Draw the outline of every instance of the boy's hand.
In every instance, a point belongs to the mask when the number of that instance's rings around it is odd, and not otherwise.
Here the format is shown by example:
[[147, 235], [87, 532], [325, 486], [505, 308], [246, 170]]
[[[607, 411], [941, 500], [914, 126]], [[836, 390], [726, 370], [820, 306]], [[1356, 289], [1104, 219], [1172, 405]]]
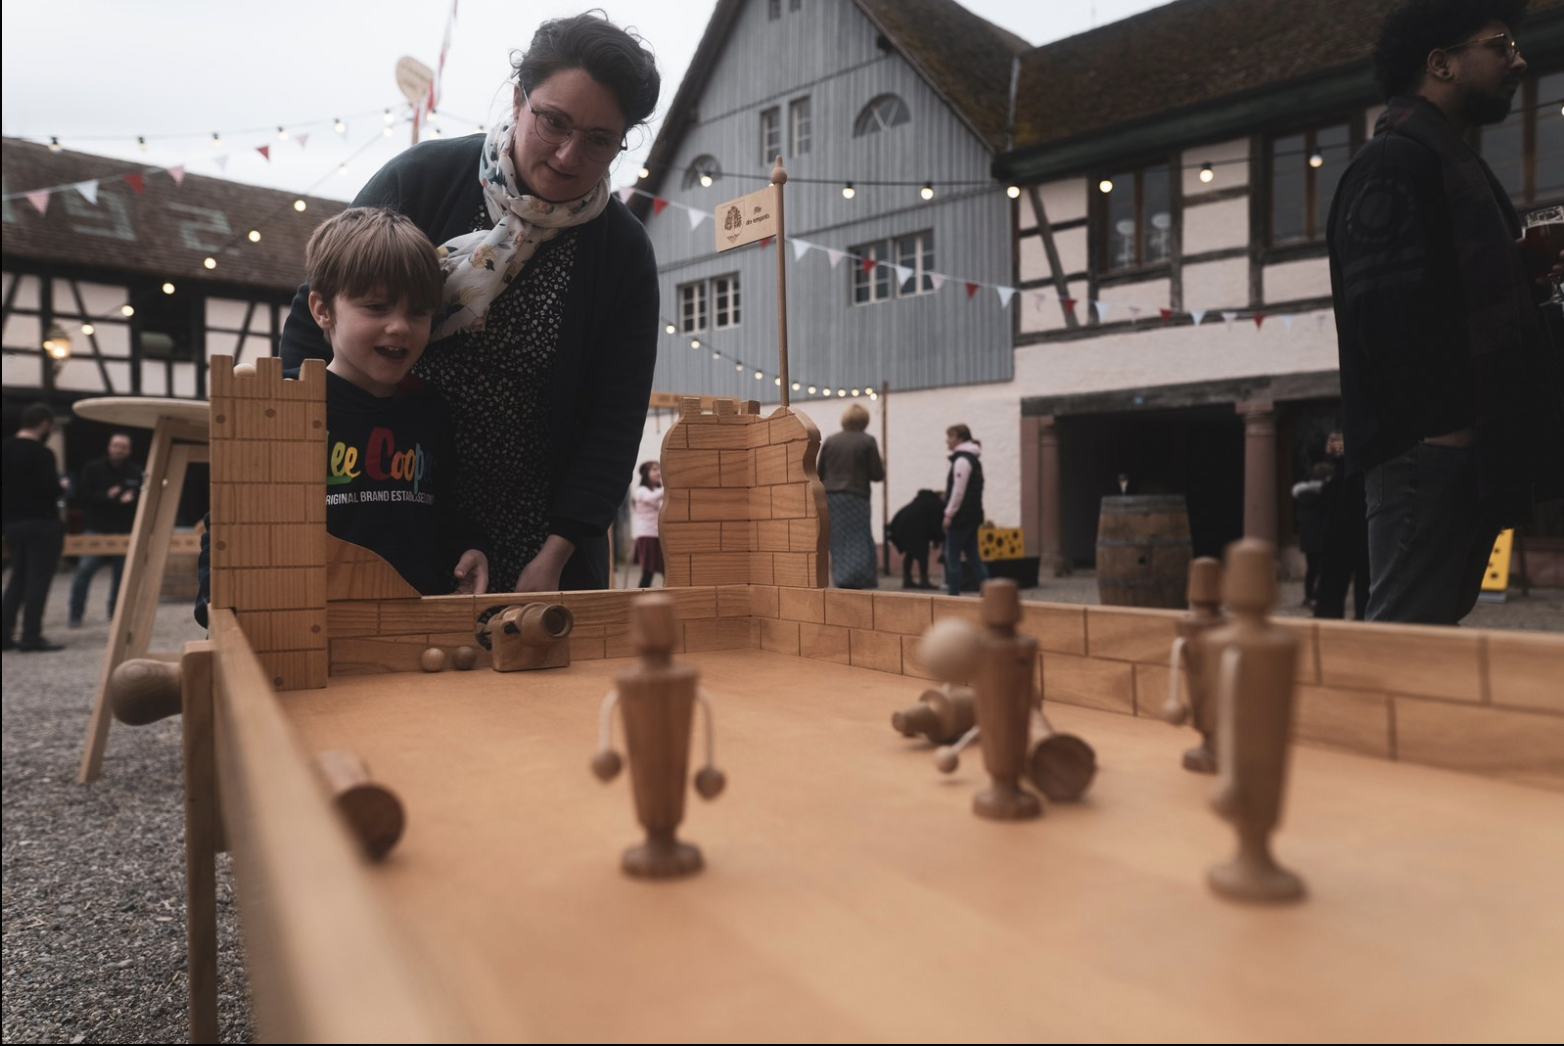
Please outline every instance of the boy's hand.
[[538, 554], [526, 564], [518, 577], [513, 592], [550, 592], [559, 590], [561, 574], [575, 548], [573, 543], [558, 535], [550, 534]]
[[454, 570], [454, 575], [457, 579], [456, 592], [460, 594], [482, 595], [488, 591], [488, 562], [483, 552], [475, 549], [469, 549], [463, 554]]

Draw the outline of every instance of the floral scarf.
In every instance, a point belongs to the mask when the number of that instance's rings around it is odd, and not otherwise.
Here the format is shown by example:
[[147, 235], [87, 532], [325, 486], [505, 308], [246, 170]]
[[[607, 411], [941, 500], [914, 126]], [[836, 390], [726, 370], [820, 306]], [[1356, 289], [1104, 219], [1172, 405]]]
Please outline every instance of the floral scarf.
[[551, 203], [531, 195], [520, 194], [521, 183], [515, 172], [512, 157], [516, 125], [508, 120], [491, 129], [481, 149], [478, 173], [493, 228], [453, 237], [438, 248], [444, 280], [444, 307], [434, 320], [431, 342], [467, 329], [482, 330], [490, 305], [513, 281], [540, 246], [565, 228], [587, 223], [601, 214], [609, 199], [607, 176], [582, 198], [562, 203]]

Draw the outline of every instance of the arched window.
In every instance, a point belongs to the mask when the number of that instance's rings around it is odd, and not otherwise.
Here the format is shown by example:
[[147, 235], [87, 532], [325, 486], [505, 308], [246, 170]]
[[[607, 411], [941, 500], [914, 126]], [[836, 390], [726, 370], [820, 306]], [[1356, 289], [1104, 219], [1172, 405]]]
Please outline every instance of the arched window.
[[854, 136], [859, 137], [879, 133], [881, 130], [911, 121], [908, 106], [895, 94], [886, 94], [877, 97], [865, 106], [856, 119], [854, 126]]
[[693, 160], [687, 168], [683, 177], [683, 188], [687, 190], [698, 187], [704, 187], [721, 178], [722, 174], [720, 165], [716, 159], [709, 155], [702, 155]]

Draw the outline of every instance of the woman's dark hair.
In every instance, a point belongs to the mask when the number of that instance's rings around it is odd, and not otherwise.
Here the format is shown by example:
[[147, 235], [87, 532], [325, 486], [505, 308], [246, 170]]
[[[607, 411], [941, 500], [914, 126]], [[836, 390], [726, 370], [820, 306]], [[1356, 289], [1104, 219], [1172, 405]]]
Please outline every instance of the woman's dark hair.
[[640, 486], [650, 489], [649, 471], [658, 464], [656, 460], [649, 460], [639, 465]]
[[556, 73], [573, 68], [581, 68], [615, 95], [628, 128], [644, 122], [656, 106], [661, 85], [654, 57], [641, 38], [612, 24], [601, 11], [589, 11], [576, 16], [543, 22], [526, 51], [513, 53], [514, 81], [529, 93]]
[[1405, 0], [1386, 16], [1373, 52], [1375, 79], [1385, 99], [1414, 91], [1420, 83], [1429, 53], [1437, 48], [1446, 48], [1462, 41], [1492, 20], [1502, 21], [1514, 34], [1523, 18], [1527, 0]]

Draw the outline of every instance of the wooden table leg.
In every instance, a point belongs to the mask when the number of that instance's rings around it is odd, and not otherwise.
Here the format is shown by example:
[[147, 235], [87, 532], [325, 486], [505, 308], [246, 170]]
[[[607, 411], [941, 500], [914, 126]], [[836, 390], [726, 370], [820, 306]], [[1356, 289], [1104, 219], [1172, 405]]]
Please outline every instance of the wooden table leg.
[[215, 857], [218, 850], [216, 780], [212, 696], [212, 653], [210, 640], [186, 643], [181, 664], [182, 729], [185, 797], [185, 856], [187, 883], [187, 942], [189, 1041], [193, 1043], [214, 1043], [218, 1041]]

